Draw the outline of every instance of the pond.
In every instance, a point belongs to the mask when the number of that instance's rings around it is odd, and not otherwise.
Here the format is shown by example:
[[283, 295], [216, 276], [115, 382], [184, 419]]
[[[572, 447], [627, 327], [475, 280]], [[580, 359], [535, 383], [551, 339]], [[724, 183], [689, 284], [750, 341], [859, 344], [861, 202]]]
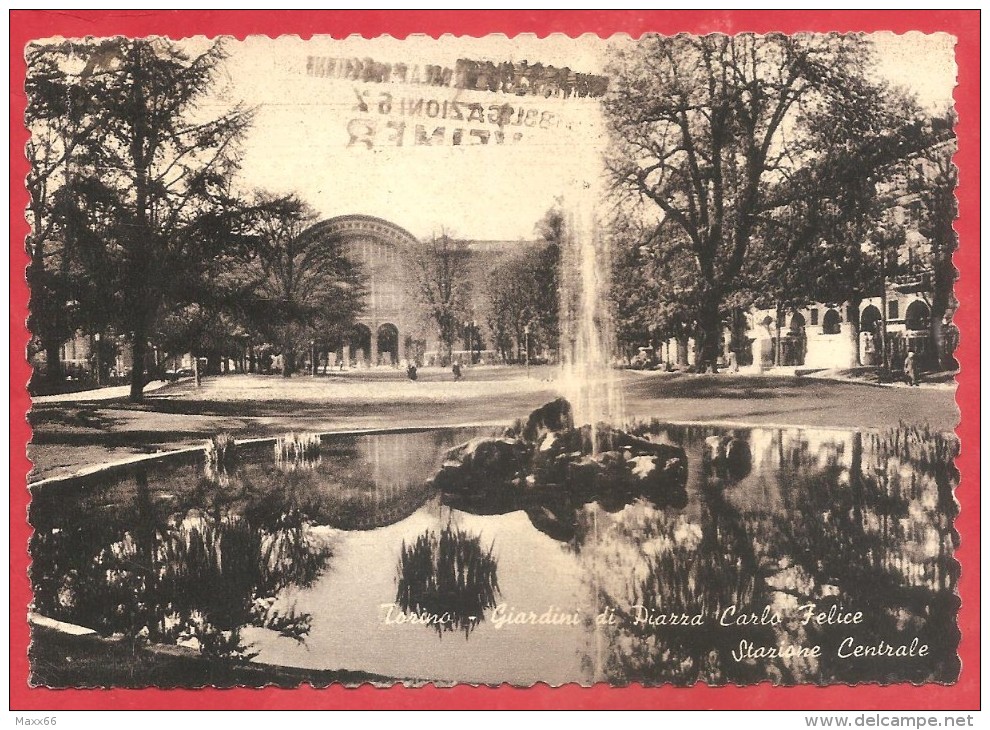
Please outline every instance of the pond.
[[[463, 429], [332, 437], [276, 452], [270, 443], [237, 447], [237, 458], [225, 464], [194, 454], [53, 483], [32, 490], [32, 610], [50, 618], [149, 643], [175, 644], [230, 662], [250, 661], [309, 669], [350, 669], [402, 680], [485, 683], [757, 683], [953, 682], [959, 674], [954, 515], [955, 441], [940, 434], [908, 427], [882, 433], [805, 429], [684, 427], [655, 423], [638, 427], [638, 434], [684, 448], [688, 465], [686, 488], [667, 499], [624, 492], [580, 497], [563, 489], [517, 489], [510, 493], [444, 494], [430, 482], [451, 447], [487, 431]], [[744, 458], [725, 460], [716, 449], [729, 441]]]

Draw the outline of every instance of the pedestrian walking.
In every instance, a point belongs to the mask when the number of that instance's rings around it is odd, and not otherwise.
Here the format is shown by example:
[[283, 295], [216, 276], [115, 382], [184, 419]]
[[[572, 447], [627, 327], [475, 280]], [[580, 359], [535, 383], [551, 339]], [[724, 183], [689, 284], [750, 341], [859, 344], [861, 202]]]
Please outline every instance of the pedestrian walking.
[[461, 366], [459, 362], [455, 362], [452, 367], [452, 370], [455, 382], [460, 380], [462, 377], [462, 371]]
[[918, 386], [918, 376], [916, 359], [914, 351], [910, 351], [907, 355], [904, 364], [904, 373], [906, 382], [911, 386]]

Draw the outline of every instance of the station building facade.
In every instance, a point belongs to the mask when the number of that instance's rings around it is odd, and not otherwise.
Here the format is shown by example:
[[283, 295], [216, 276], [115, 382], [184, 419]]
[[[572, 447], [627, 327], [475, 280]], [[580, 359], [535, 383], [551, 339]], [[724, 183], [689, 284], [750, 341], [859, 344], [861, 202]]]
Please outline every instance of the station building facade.
[[[319, 367], [395, 366], [408, 362], [432, 363], [442, 349], [435, 324], [419, 299], [415, 277], [408, 256], [409, 248], [420, 245], [419, 241], [405, 229], [384, 219], [366, 215], [350, 214], [336, 217], [317, 223], [302, 234], [342, 246], [347, 254], [363, 273], [366, 292], [365, 306], [347, 335], [318, 342], [316, 356]], [[469, 281], [467, 287], [469, 302], [465, 316], [472, 329], [479, 334], [484, 333], [488, 274], [499, 261], [524, 249], [541, 245], [537, 240], [458, 240], [453, 241], [455, 249], [463, 258], [462, 270]]]

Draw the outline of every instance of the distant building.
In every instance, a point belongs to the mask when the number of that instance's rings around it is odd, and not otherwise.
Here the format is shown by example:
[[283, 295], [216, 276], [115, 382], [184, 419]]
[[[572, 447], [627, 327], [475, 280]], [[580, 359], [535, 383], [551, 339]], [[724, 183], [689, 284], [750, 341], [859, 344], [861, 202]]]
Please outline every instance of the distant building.
[[[903, 241], [898, 247], [891, 271], [884, 273], [884, 294], [865, 298], [856, 307], [848, 303], [819, 303], [789, 311], [782, 325], [781, 365], [832, 368], [880, 365], [883, 361], [881, 342], [885, 340], [891, 367], [899, 370], [909, 350], [933, 364], [932, 308], [934, 291], [935, 261], [931, 243], [920, 230], [925, 213], [922, 194], [936, 178], [941, 166], [950, 164], [956, 141], [949, 138], [903, 160], [879, 189], [889, 200], [885, 224], [888, 228], [903, 231]], [[775, 334], [774, 311], [757, 310], [751, 313], [748, 336], [753, 339], [753, 362], [767, 368], [774, 364]], [[951, 330], [951, 317], [957, 304], [951, 295], [945, 323]]]
[[[406, 253], [409, 248], [420, 244], [413, 235], [399, 226], [383, 219], [365, 215], [352, 214], [336, 217], [316, 224], [302, 234], [306, 237], [320, 237], [328, 242], [341, 241], [354, 262], [359, 264], [366, 277], [367, 298], [364, 310], [347, 336], [326, 340], [318, 344], [317, 360], [330, 366], [377, 365], [393, 365], [412, 360], [427, 361], [441, 350], [436, 326], [418, 298]], [[477, 332], [484, 331], [483, 314], [485, 310], [486, 275], [499, 260], [523, 249], [542, 244], [533, 241], [471, 240], [454, 240], [454, 244], [468, 260], [472, 308], [475, 313], [471, 329]]]

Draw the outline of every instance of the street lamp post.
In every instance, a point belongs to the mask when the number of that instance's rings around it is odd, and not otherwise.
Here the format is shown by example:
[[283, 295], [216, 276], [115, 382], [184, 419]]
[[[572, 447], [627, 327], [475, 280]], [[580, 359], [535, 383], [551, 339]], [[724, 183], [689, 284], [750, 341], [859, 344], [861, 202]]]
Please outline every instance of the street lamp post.
[[102, 364], [101, 357], [101, 347], [100, 342], [101, 338], [100, 333], [95, 333], [93, 338], [95, 343], [95, 359], [96, 383], [98, 387], [102, 386], [101, 377]]
[[472, 319], [469, 328], [469, 364], [474, 366], [475, 362], [474, 354], [475, 355], [474, 347], [480, 347], [480, 338], [476, 335], [477, 325], [476, 320]]
[[529, 341], [530, 329], [529, 324], [526, 324], [524, 328], [525, 344], [525, 353], [526, 373], [526, 377], [529, 378], [530, 370], [530, 362]]
[[472, 337], [473, 335], [471, 326], [471, 322], [465, 321], [464, 326], [467, 331], [468, 338], [467, 336], [468, 363], [466, 364], [470, 365], [473, 363], [472, 348]]

